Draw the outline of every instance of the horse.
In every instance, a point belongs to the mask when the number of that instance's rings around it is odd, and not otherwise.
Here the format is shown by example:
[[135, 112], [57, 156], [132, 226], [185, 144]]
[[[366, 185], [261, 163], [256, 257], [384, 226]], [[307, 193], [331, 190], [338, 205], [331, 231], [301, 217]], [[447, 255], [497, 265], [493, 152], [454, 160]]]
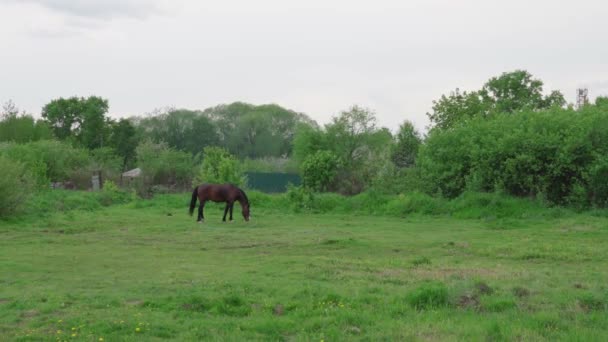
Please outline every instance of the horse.
[[203, 184], [194, 188], [190, 205], [189, 212], [192, 217], [197, 199], [199, 200], [198, 217], [197, 222], [203, 223], [204, 219], [203, 209], [205, 204], [208, 200], [215, 202], [226, 202], [223, 218], [223, 222], [225, 222], [228, 211], [230, 212], [229, 220], [233, 221], [233, 206], [235, 201], [239, 202], [242, 208], [242, 214], [246, 222], [249, 221], [250, 214], [249, 211], [249, 201], [244, 191], [232, 184]]

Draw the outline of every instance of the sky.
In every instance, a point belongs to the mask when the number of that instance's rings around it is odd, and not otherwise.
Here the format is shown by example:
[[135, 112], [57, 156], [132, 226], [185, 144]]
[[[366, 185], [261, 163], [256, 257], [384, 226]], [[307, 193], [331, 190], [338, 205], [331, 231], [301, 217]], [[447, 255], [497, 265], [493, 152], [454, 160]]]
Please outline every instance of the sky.
[[0, 103], [11, 99], [19, 108], [38, 116], [42, 107], [54, 98], [97, 95], [109, 99], [111, 117], [142, 115], [164, 107], [202, 109], [224, 103], [243, 101], [255, 104], [275, 103], [310, 116], [322, 124], [353, 105], [367, 107], [376, 113], [380, 125], [395, 130], [402, 121], [410, 120], [422, 131], [429, 123], [426, 115], [431, 109], [433, 100], [455, 89], [476, 90], [488, 79], [503, 72], [524, 69], [545, 82], [545, 91], [560, 90], [569, 102], [575, 102], [576, 88], [588, 87], [591, 98], [608, 93], [608, 2], [601, 0], [564, 1], [560, 0], [400, 0], [347, 1], [337, 0], [221, 0], [0, 0]]

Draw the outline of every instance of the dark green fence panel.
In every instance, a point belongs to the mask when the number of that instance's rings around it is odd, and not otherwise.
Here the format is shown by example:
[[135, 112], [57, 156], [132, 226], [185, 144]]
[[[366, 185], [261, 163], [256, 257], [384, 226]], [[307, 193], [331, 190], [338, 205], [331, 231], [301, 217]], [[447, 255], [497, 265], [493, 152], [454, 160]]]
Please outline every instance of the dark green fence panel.
[[248, 184], [249, 188], [264, 192], [270, 193], [285, 192], [287, 189], [287, 185], [291, 183], [296, 186], [301, 185], [301, 179], [299, 175], [286, 173], [271, 173], [251, 172], [247, 172]]

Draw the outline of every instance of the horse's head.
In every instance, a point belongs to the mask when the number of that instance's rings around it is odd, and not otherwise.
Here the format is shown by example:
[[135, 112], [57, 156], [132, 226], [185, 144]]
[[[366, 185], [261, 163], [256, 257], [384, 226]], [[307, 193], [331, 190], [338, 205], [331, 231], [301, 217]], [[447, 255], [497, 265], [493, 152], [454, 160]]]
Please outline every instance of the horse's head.
[[246, 221], [249, 221], [250, 216], [249, 203], [246, 203], [242, 205], [242, 212], [243, 216]]

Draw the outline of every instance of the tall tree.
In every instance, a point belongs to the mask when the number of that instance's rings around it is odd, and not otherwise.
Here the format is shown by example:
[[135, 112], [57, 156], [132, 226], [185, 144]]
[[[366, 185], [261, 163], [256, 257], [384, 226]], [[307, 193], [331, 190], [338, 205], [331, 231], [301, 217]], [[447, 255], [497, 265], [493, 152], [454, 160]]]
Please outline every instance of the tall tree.
[[547, 96], [543, 96], [543, 82], [539, 79], [534, 79], [532, 75], [526, 71], [522, 70], [516, 70], [516, 71], [504, 73], [487, 81], [482, 90], [482, 94], [484, 101], [491, 105], [494, 111], [506, 113], [512, 113], [519, 110], [528, 109], [542, 109], [554, 106], [562, 106], [566, 103], [562, 94], [558, 91], [553, 91]]
[[395, 166], [402, 168], [414, 166], [417, 154], [422, 141], [420, 134], [410, 121], [405, 121], [400, 127], [399, 131], [396, 136], [396, 140], [391, 152], [391, 159]]
[[86, 98], [71, 97], [67, 99], [61, 98], [52, 101], [43, 107], [42, 116], [49, 124], [52, 129], [55, 136], [61, 140], [73, 140], [90, 149], [103, 147], [106, 142], [109, 133], [108, 126], [108, 121], [105, 116], [108, 110], [108, 101], [99, 97], [93, 96]]
[[543, 81], [534, 78], [531, 74], [523, 70], [504, 73], [487, 81], [481, 90], [468, 92], [457, 89], [448, 96], [442, 95], [440, 99], [433, 102], [433, 112], [427, 114], [434, 129], [445, 130], [460, 124], [466, 124], [467, 120], [480, 116], [486, 116], [496, 113], [512, 113], [527, 109], [538, 110], [556, 106], [563, 107], [566, 103], [562, 94], [558, 91], [552, 91], [547, 95], [543, 95]]
[[135, 128], [128, 119], [122, 119], [112, 126], [112, 132], [110, 138], [110, 144], [122, 159], [122, 170], [124, 171], [128, 165], [134, 161], [135, 157], [135, 151], [138, 144], [138, 139]]

